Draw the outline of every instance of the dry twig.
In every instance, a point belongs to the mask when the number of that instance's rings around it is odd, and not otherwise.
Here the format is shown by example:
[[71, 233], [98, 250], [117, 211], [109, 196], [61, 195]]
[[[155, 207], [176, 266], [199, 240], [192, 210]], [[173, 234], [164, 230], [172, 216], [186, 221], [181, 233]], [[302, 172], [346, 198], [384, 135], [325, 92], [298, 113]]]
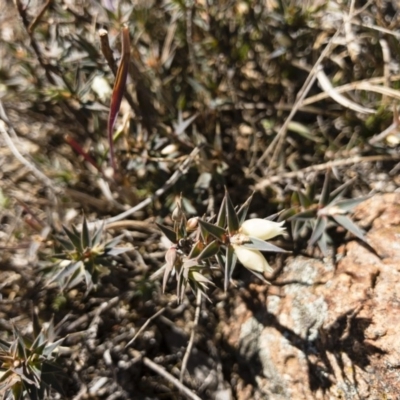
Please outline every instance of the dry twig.
[[317, 165], [313, 165], [300, 170], [287, 172], [273, 176], [269, 178], [261, 180], [254, 186], [254, 190], [259, 191], [265, 190], [269, 186], [274, 183], [280, 182], [286, 179], [299, 178], [304, 175], [309, 173], [316, 172], [324, 171], [331, 168], [336, 167], [354, 164], [364, 163], [368, 162], [387, 161], [395, 161], [400, 159], [400, 155], [375, 155], [373, 156], [369, 156], [363, 157], [357, 156], [350, 158], [339, 160], [332, 161], [325, 163]]
[[[311, 88], [317, 77], [317, 73], [318, 69], [322, 62], [329, 52], [333, 43], [342, 30], [341, 26], [336, 32], [330, 39], [328, 43], [320, 55], [317, 61], [310, 72], [307, 78], [299, 92], [295, 103], [292, 109], [284, 123], [275, 137], [271, 143], [268, 147], [264, 152], [256, 164], [256, 167], [260, 167], [262, 163], [269, 155], [273, 149], [275, 149], [270, 165], [280, 151], [286, 137], [287, 129], [289, 124], [299, 109], [303, 105], [303, 101]], [[250, 171], [250, 175], [251, 173], [254, 171]]]
[[161, 366], [160, 366], [146, 357], [144, 357], [137, 351], [133, 350], [135, 357], [140, 357], [144, 365], [159, 375], [163, 377], [173, 385], [186, 397], [191, 400], [201, 400], [201, 398], [199, 397], [172, 375]]
[[201, 307], [202, 293], [200, 290], [197, 290], [195, 316], [191, 333], [187, 348], [186, 349], [185, 354], [182, 361], [182, 365], [180, 373], [180, 381], [182, 382], [184, 377], [184, 373], [185, 373], [191, 352], [191, 351], [193, 347], [195, 335], [197, 328], [199, 320]]
[[204, 144], [201, 144], [193, 149], [189, 155], [182, 163], [166, 182], [163, 187], [159, 188], [153, 195], [148, 197], [140, 203], [124, 212], [103, 221], [99, 221], [89, 224], [89, 228], [92, 229], [96, 226], [100, 224], [104, 224], [106, 226], [111, 223], [123, 220], [138, 211], [151, 204], [153, 201], [161, 196], [178, 181], [180, 177], [186, 174], [191, 164], [204, 146]]
[[138, 331], [135, 335], [125, 346], [125, 348], [129, 347], [136, 339], [146, 328], [150, 323], [153, 320], [162, 314], [166, 309], [166, 307], [164, 307], [162, 308], [149, 318], [147, 320], [143, 325]]

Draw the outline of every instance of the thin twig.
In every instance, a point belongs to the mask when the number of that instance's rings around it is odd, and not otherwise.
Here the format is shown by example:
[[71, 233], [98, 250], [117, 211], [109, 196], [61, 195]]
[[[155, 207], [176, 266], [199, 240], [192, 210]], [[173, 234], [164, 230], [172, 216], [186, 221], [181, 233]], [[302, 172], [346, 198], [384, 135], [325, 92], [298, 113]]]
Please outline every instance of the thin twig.
[[149, 318], [147, 320], [143, 325], [138, 331], [134, 337], [126, 344], [125, 348], [129, 347], [136, 339], [146, 328], [150, 323], [153, 320], [163, 313], [166, 309], [166, 307], [163, 307], [152, 316]]
[[337, 92], [326, 75], [321, 65], [316, 75], [319, 83], [324, 92], [328, 94], [332, 99], [344, 107], [348, 108], [356, 112], [363, 113], [368, 113], [372, 114], [376, 112], [374, 109], [366, 108], [348, 99]]
[[400, 159], [400, 154], [398, 155], [379, 155], [369, 156], [363, 157], [357, 156], [350, 158], [339, 160], [332, 161], [325, 163], [317, 165], [313, 165], [300, 170], [287, 172], [270, 177], [271, 178], [264, 179], [257, 183], [254, 188], [255, 191], [261, 191], [265, 189], [272, 184], [279, 182], [285, 179], [298, 178], [308, 173], [323, 171], [335, 167], [348, 165], [361, 163], [381, 161], [394, 161]]
[[10, 150], [13, 154], [18, 160], [20, 162], [30, 170], [36, 177], [38, 179], [47, 187], [51, 188], [55, 192], [57, 192], [57, 188], [54, 186], [52, 181], [33, 164], [31, 163], [25, 158], [22, 155], [14, 144], [6, 129], [6, 123], [2, 120], [0, 120], [0, 130], [6, 143]]
[[183, 382], [184, 374], [186, 370], [190, 355], [193, 347], [195, 335], [197, 328], [199, 320], [201, 307], [202, 293], [198, 288], [197, 290], [195, 315], [192, 329], [189, 341], [182, 361], [182, 365], [180, 373], [180, 382]]
[[100, 38], [101, 50], [111, 70], [114, 75], [115, 76], [117, 72], [117, 66], [114, 59], [112, 50], [109, 43], [108, 32], [108, 31], [104, 29], [100, 29], [98, 32]]
[[34, 52], [39, 63], [44, 70], [46, 75], [47, 80], [54, 86], [56, 82], [50, 71], [49, 66], [44, 60], [38, 44], [34, 37], [33, 32], [30, 28], [31, 24], [29, 22], [27, 17], [26, 8], [20, 0], [15, 0], [16, 7], [21, 18], [24, 26], [30, 38], [31, 46]]
[[[53, 73], [59, 76], [67, 89], [72, 94], [76, 94], [66, 78], [62, 73], [59, 67], [55, 66], [48, 62], [43, 55], [39, 44], [36, 40], [34, 34], [34, 25], [36, 25], [39, 20], [41, 13], [36, 17], [37, 21], [34, 20], [30, 25], [27, 15], [26, 6], [19, 0], [14, 0], [18, 12], [21, 18], [22, 22], [30, 40], [30, 45], [40, 65], [44, 70], [47, 81], [52, 85], [57, 86], [57, 82], [53, 75]], [[86, 118], [83, 112], [72, 107], [68, 101], [62, 101], [61, 103], [65, 106], [68, 112], [75, 116], [77, 120], [86, 131]], [[44, 84], [35, 76], [38, 86], [42, 86]]]
[[[342, 29], [341, 26], [336, 32], [330, 39], [328, 43], [320, 55], [317, 61], [311, 70], [307, 78], [299, 92], [295, 103], [289, 115], [273, 140], [266, 150], [264, 152], [256, 164], [256, 167], [260, 167], [262, 162], [266, 159], [274, 148], [275, 148], [272, 161], [275, 159], [286, 137], [287, 129], [289, 124], [297, 112], [301, 107], [306, 96], [314, 83], [316, 79], [316, 74], [319, 67], [323, 60], [326, 56], [330, 50], [332, 45]], [[254, 171], [250, 171], [250, 175], [251, 173]]]
[[398, 113], [396, 106], [394, 109], [393, 118], [393, 122], [390, 126], [380, 133], [374, 136], [369, 140], [369, 144], [373, 145], [378, 142], [385, 139], [388, 136], [394, 132], [398, 131], [400, 125], [400, 121]]
[[348, 14], [344, 16], [344, 30], [347, 47], [350, 57], [353, 62], [354, 63], [358, 61], [358, 57], [361, 51], [360, 45], [357, 42], [356, 37], [352, 29], [351, 21], [354, 16], [355, 0], [351, 0]]
[[196, 158], [200, 151], [204, 146], [204, 144], [201, 144], [192, 150], [192, 151], [189, 155], [182, 163], [178, 168], [170, 177], [166, 182], [163, 187], [159, 188], [152, 196], [150, 196], [135, 206], [131, 208], [126, 211], [115, 216], [104, 220], [105, 221], [99, 221], [89, 224], [89, 229], [93, 229], [96, 225], [102, 224], [107, 225], [124, 219], [128, 217], [138, 211], [151, 204], [155, 200], [161, 196], [170, 188], [177, 182], [180, 177], [186, 174], [192, 162]]
[[[340, 86], [335, 87], [335, 92], [340, 93], [347, 92], [353, 90], [358, 90], [371, 91], [395, 98], [400, 99], [400, 92], [389, 87], [384, 86], [374, 85], [374, 83], [380, 83], [385, 82], [385, 77], [378, 77], [367, 80], [357, 81], [347, 84]], [[329, 97], [329, 94], [325, 92], [321, 92], [304, 100], [303, 105], [308, 105], [319, 101]], [[390, 78], [391, 81], [397, 81], [400, 79], [400, 75], [395, 75]]]
[[144, 365], [159, 375], [163, 377], [167, 380], [173, 385], [184, 395], [191, 400], [203, 400], [199, 397], [183, 384], [176, 378], [168, 372], [161, 366], [155, 363], [148, 358], [143, 356], [137, 351], [133, 350], [134, 356], [136, 357], [140, 357]]
[[45, 12], [52, 2], [52, 0], [47, 0], [45, 4], [44, 4], [42, 8], [39, 12], [37, 16], [35, 17], [31, 23], [28, 28], [28, 32], [31, 36], [33, 32], [33, 31]]

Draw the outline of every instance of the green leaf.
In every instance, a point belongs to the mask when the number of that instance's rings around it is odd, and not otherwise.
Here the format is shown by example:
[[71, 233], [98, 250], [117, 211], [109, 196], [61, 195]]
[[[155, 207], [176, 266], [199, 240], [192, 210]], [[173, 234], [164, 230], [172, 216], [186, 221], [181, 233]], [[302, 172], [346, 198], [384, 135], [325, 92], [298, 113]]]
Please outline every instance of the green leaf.
[[44, 350], [43, 353], [43, 355], [47, 357], [51, 356], [55, 349], [61, 345], [65, 338], [62, 338], [52, 343], [48, 344], [47, 345]]
[[65, 226], [63, 226], [63, 229], [66, 234], [72, 243], [74, 247], [74, 249], [78, 250], [80, 252], [84, 251], [83, 250], [81, 244], [81, 240], [80, 236], [74, 233]]
[[237, 214], [239, 221], [239, 225], [241, 226], [245, 220], [247, 216], [248, 211], [255, 192], [254, 191], [251, 195], [240, 208]]
[[12, 386], [12, 396], [8, 399], [18, 400], [22, 399], [23, 393], [23, 386], [22, 382], [18, 382]]
[[184, 295], [186, 289], [187, 281], [188, 280], [184, 279], [183, 274], [184, 268], [182, 268], [177, 277], [177, 295], [179, 303], [181, 303], [183, 299]]
[[354, 199], [347, 199], [334, 202], [334, 205], [341, 209], [342, 210], [346, 211], [350, 211], [359, 204], [370, 198], [372, 196], [365, 196], [363, 197], [358, 198]]
[[327, 256], [328, 254], [328, 243], [331, 242], [330, 238], [326, 232], [323, 232], [320, 238], [317, 243], [320, 249], [324, 256]]
[[278, 221], [285, 221], [290, 219], [291, 218], [295, 219], [294, 218], [296, 215], [296, 211], [297, 207], [293, 207], [288, 209], [282, 211], [282, 212], [279, 217]]
[[270, 285], [271, 283], [267, 280], [265, 278], [262, 274], [258, 272], [251, 269], [246, 269], [249, 271], [253, 274], [259, 279], [261, 280], [266, 284]]
[[92, 240], [92, 245], [93, 247], [99, 245], [101, 241], [103, 232], [104, 224], [103, 224], [97, 229], [96, 229], [93, 235]]
[[195, 258], [203, 251], [204, 247], [204, 246], [203, 242], [199, 240], [199, 241], [196, 242], [192, 247], [188, 257], [189, 259], [194, 258]]
[[[57, 241], [58, 241], [65, 250], [69, 251], [73, 251], [76, 249], [71, 241], [59, 236], [56, 236]], [[60, 258], [61, 254], [54, 254], [53, 257]], [[64, 256], [64, 254], [61, 255]]]
[[305, 196], [308, 201], [309, 201], [309, 205], [307, 207], [311, 205], [314, 201], [316, 195], [315, 190], [315, 185], [313, 184], [307, 186]]
[[226, 247], [225, 266], [225, 273], [224, 288], [225, 292], [227, 291], [232, 275], [237, 263], [237, 257], [232, 246], [228, 246]]
[[105, 251], [106, 251], [108, 255], [110, 251], [114, 249], [114, 247], [118, 245], [121, 241], [124, 236], [123, 234], [114, 238], [108, 242], [104, 245]]
[[316, 210], [307, 210], [300, 212], [289, 218], [288, 217], [288, 221], [299, 220], [303, 220], [316, 219], [317, 215]]
[[248, 237], [251, 241], [251, 243], [245, 243], [241, 246], [250, 249], [256, 249], [261, 251], [274, 252], [288, 253], [289, 252], [276, 246], [268, 242], [252, 237]]
[[313, 198], [311, 198], [307, 195], [302, 192], [303, 191], [299, 191], [295, 193], [297, 193], [299, 201], [302, 207], [306, 209], [310, 207], [313, 203]]
[[326, 174], [325, 178], [321, 195], [319, 203], [320, 206], [325, 206], [329, 204], [330, 198], [329, 187], [330, 189], [330, 171], [328, 170]]
[[346, 216], [342, 215], [333, 215], [332, 217], [335, 221], [361, 240], [367, 243], [367, 240], [364, 235], [365, 232], [361, 229]]
[[292, 236], [294, 241], [296, 241], [299, 239], [300, 235], [300, 233], [305, 223], [304, 221], [296, 220], [292, 220], [291, 223]]
[[321, 216], [319, 217], [318, 217], [313, 230], [309, 243], [310, 246], [314, 246], [316, 242], [320, 239], [324, 231], [326, 230], [328, 221], [326, 217], [325, 216]]
[[27, 357], [26, 349], [26, 345], [22, 337], [17, 330], [14, 331], [18, 333], [14, 333], [16, 337], [17, 353], [19, 358], [26, 359]]
[[78, 262], [70, 262], [69, 266], [63, 267], [62, 267], [61, 271], [53, 277], [50, 281], [51, 282], [52, 282], [56, 281], [61, 283], [62, 282], [67, 278], [73, 274], [75, 273], [75, 271], [79, 269], [82, 263], [81, 261], [76, 261]]
[[62, 368], [54, 362], [49, 362], [47, 361], [43, 363], [42, 372], [42, 378], [45, 384], [52, 387], [55, 390], [62, 395], [62, 398], [66, 398], [62, 387], [60, 383], [61, 381], [61, 377], [66, 376]]
[[292, 121], [288, 123], [288, 130], [292, 131], [292, 132], [296, 133], [305, 138], [315, 142], [321, 142], [320, 138], [312, 134], [308, 127], [298, 122]]
[[201, 253], [197, 258], [198, 262], [199, 261], [210, 258], [211, 257], [217, 254], [220, 248], [219, 244], [215, 239], [214, 241], [210, 243], [205, 247]]
[[219, 227], [224, 228], [225, 228], [226, 224], [226, 197], [225, 195], [222, 201], [217, 219], [216, 223]]
[[79, 269], [74, 272], [69, 278], [64, 285], [62, 289], [64, 290], [68, 288], [69, 289], [70, 289], [81, 283], [84, 278], [83, 275], [85, 270], [82, 262], [79, 265]]
[[162, 232], [172, 243], [176, 243], [177, 241], [177, 237], [175, 232], [171, 229], [170, 228], [160, 224], [156, 223], [156, 224], [158, 227]]
[[198, 220], [198, 221], [201, 227], [206, 231], [217, 239], [223, 242], [225, 238], [226, 234], [226, 230], [218, 226], [207, 222], [201, 219]]
[[130, 250], [131, 250], [131, 248], [125, 247], [116, 247], [112, 249], [111, 248], [108, 252], [107, 250], [107, 255], [110, 256], [117, 256], [126, 252]]
[[226, 189], [225, 188], [226, 204], [226, 212], [228, 223], [228, 230], [230, 234], [232, 234], [236, 233], [239, 229], [239, 222], [238, 217], [235, 210], [228, 193]]
[[83, 219], [82, 226], [81, 239], [81, 243], [82, 249], [87, 249], [85, 248], [91, 247], [90, 233], [88, 227], [87, 221], [85, 217]]

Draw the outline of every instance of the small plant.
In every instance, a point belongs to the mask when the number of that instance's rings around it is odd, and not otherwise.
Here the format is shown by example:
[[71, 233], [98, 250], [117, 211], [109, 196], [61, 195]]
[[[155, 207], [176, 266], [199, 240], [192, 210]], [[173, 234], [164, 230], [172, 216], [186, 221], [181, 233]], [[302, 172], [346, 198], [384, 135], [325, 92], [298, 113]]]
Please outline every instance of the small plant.
[[181, 201], [177, 201], [177, 206], [172, 215], [174, 223], [173, 229], [162, 225], [158, 225], [162, 232], [173, 243], [165, 255], [166, 264], [162, 267], [164, 271], [163, 286], [164, 291], [167, 282], [171, 274], [175, 274], [177, 281], [177, 296], [181, 302], [188, 284], [195, 293], [198, 289], [204, 294], [209, 285], [214, 285], [210, 278], [214, 269], [219, 268], [224, 271], [224, 288], [227, 289], [238, 260], [246, 268], [258, 277], [264, 280], [264, 273], [273, 271], [260, 251], [275, 252], [285, 252], [284, 250], [265, 241], [281, 234], [286, 230], [282, 227], [283, 222], [279, 223], [257, 218], [245, 220], [251, 200], [251, 196], [239, 210], [235, 210], [228, 193], [226, 192], [217, 216], [212, 218], [203, 218], [195, 217], [187, 220], [182, 208]]
[[122, 235], [108, 242], [102, 242], [103, 230], [102, 226], [90, 233], [86, 219], [84, 217], [81, 232], [78, 231], [76, 227], [72, 226], [71, 230], [64, 226], [63, 228], [67, 238], [61, 237], [57, 238], [63, 249], [62, 253], [54, 255], [61, 261], [52, 266], [50, 283], [56, 281], [62, 290], [70, 289], [84, 281], [87, 289], [87, 293], [90, 292], [97, 283], [100, 276], [108, 273], [109, 271], [107, 267], [111, 267], [111, 258], [127, 251], [128, 248], [116, 247], [121, 241]]
[[[343, 199], [343, 195], [348, 185], [343, 185], [330, 193], [329, 188], [330, 177], [328, 172], [325, 178], [324, 184], [320, 198], [318, 202], [314, 201], [314, 195], [312, 186], [306, 193], [300, 191], [294, 192], [292, 198], [292, 208], [285, 215], [292, 224], [292, 233], [294, 241], [298, 239], [303, 231], [311, 228], [312, 232], [309, 242], [310, 247], [317, 244], [324, 255], [328, 255], [328, 245], [332, 240], [327, 231], [331, 226], [341, 226], [366, 243], [368, 243], [364, 235], [364, 231], [357, 226], [350, 218], [347, 214], [356, 206], [366, 199], [366, 197], [354, 199]], [[300, 208], [300, 212], [296, 212]]]
[[26, 398], [33, 400], [38, 400], [43, 399], [51, 387], [62, 394], [59, 378], [62, 372], [61, 368], [55, 363], [56, 359], [56, 351], [63, 339], [54, 342], [55, 336], [53, 322], [51, 321], [48, 326], [40, 331], [33, 340], [23, 337], [18, 330], [14, 327], [14, 339], [10, 342], [0, 339], [0, 393], [3, 393], [3, 399], [8, 400], [16, 400]]

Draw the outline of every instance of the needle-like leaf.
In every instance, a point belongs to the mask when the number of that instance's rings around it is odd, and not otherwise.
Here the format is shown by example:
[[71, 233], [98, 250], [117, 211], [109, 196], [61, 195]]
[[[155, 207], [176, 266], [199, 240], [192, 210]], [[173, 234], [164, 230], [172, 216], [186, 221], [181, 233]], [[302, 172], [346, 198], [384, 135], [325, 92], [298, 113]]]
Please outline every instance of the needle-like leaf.
[[226, 250], [225, 267], [225, 273], [224, 290], [227, 291], [231, 277], [237, 262], [237, 257], [232, 246], [227, 246]]
[[228, 226], [229, 233], [232, 234], [236, 233], [239, 229], [239, 221], [238, 217], [231, 200], [227, 190], [225, 190], [226, 204], [226, 211]]
[[328, 222], [327, 217], [323, 216], [319, 217], [318, 217], [314, 227], [312, 235], [309, 241], [309, 245], [313, 247], [318, 240], [319, 240], [326, 229]]
[[251, 242], [247, 243], [245, 243], [241, 246], [243, 247], [251, 249], [256, 249], [262, 251], [272, 252], [276, 252], [287, 253], [287, 251], [270, 243], [253, 237], [249, 237], [249, 238]]
[[226, 233], [224, 229], [218, 226], [199, 219], [198, 221], [201, 227], [205, 230], [210, 234], [219, 240], [224, 241], [224, 240]]
[[346, 216], [342, 215], [333, 215], [332, 217], [335, 221], [361, 240], [365, 242], [367, 242], [367, 240], [364, 235], [364, 231], [362, 230], [355, 224]]

